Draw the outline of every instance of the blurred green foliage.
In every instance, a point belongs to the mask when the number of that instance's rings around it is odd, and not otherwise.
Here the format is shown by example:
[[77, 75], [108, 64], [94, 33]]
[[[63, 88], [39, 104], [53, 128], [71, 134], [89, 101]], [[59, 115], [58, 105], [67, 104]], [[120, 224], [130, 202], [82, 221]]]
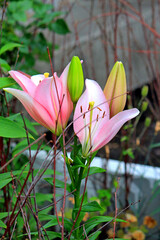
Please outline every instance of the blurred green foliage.
[[[27, 72], [29, 74], [33, 74], [38, 73], [33, 69], [37, 58], [38, 60], [48, 61], [48, 56], [46, 48], [48, 46], [51, 52], [54, 49], [58, 49], [58, 45], [53, 45], [53, 43], [49, 41], [48, 37], [48, 33], [50, 32], [63, 35], [70, 32], [69, 28], [65, 20], [64, 21], [65, 12], [55, 11], [54, 6], [48, 3], [45, 3], [41, 0], [18, 0], [14, 1], [10, 0], [7, 3], [5, 10], [5, 14], [2, 25], [1, 48], [3, 48], [8, 44], [21, 44], [21, 47], [17, 45], [18, 49], [14, 47], [2, 52], [0, 55], [0, 62], [2, 70], [6, 73], [10, 70], [10, 66], [14, 66], [17, 58], [18, 58], [16, 65], [17, 69]], [[4, 7], [4, 1], [0, 2], [0, 8]], [[49, 31], [45, 34], [47, 29]]]

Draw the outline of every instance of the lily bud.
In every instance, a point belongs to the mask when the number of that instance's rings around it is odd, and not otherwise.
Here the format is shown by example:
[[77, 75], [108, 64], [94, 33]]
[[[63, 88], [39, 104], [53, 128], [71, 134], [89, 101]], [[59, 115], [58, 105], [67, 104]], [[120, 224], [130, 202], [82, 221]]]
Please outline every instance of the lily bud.
[[117, 61], [113, 67], [111, 71], [104, 89], [104, 93], [109, 105], [110, 109], [110, 118], [112, 117], [123, 110], [125, 106], [126, 102], [126, 93], [127, 89], [126, 84], [126, 77], [124, 67], [122, 63]]
[[144, 85], [141, 91], [141, 93], [142, 97], [146, 97], [148, 94], [149, 89], [147, 85]]
[[69, 69], [67, 81], [67, 84], [71, 99], [73, 103], [76, 103], [80, 97], [82, 93], [84, 85], [84, 80], [82, 66], [80, 59], [76, 56], [73, 56], [73, 57], [70, 64]]
[[151, 118], [150, 117], [146, 117], [144, 124], [146, 127], [149, 127], [151, 123]]
[[148, 102], [144, 101], [142, 104], [141, 109], [144, 113], [147, 109], [148, 107]]

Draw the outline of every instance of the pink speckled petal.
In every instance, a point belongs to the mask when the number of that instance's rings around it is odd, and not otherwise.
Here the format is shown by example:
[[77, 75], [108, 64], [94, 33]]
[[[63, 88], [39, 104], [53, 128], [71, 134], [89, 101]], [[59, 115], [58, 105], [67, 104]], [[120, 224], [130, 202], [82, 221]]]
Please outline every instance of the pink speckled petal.
[[[84, 112], [88, 111], [89, 105], [90, 102], [94, 102], [94, 108], [92, 111], [92, 118], [91, 131], [96, 128], [97, 123], [96, 121], [97, 117], [100, 118], [104, 115], [104, 111], [106, 116], [105, 119], [109, 121], [109, 107], [103, 92], [102, 90], [96, 81], [92, 80], [86, 79], [85, 83], [86, 87], [86, 89], [78, 101], [75, 110], [73, 122], [74, 130], [83, 146], [87, 140], [89, 132], [88, 131], [88, 127], [84, 127], [89, 125], [91, 112], [86, 113]], [[85, 113], [85, 115], [81, 116], [81, 115]], [[99, 107], [99, 104], [103, 104], [101, 105]], [[81, 114], [81, 110], [82, 108], [82, 112]]]
[[102, 123], [100, 127], [97, 131], [92, 143], [93, 145], [92, 152], [93, 152], [99, 149], [109, 142], [117, 133], [124, 124], [125, 123], [129, 120], [136, 117], [139, 113], [139, 110], [135, 108], [132, 109], [123, 111], [119, 113], [113, 117], [108, 121], [107, 120]]

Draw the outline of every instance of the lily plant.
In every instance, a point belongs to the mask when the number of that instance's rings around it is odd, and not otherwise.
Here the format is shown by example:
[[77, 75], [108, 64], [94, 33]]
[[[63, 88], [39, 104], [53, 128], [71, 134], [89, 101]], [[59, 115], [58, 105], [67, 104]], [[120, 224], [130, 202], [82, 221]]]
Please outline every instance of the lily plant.
[[[62, 143], [62, 147], [66, 164], [68, 169], [68, 173], [71, 179], [70, 190], [74, 197], [75, 202], [72, 214], [72, 226], [68, 235], [68, 239], [83, 239], [83, 229], [80, 225], [85, 213], [85, 206], [92, 206], [85, 202], [87, 181], [90, 169], [90, 164], [94, 157], [97, 151], [111, 141], [123, 125], [128, 121], [135, 117], [139, 114], [139, 110], [135, 108], [127, 110], [124, 110], [127, 92], [125, 71], [122, 63], [120, 62], [115, 63], [105, 87], [104, 92], [96, 81], [88, 79], [85, 80], [85, 90], [83, 93], [84, 80], [83, 76], [82, 63], [77, 56], [71, 60], [59, 78], [55, 72], [50, 78], [48, 72], [41, 75], [30, 76], [24, 73], [17, 71], [11, 71], [9, 72], [11, 76], [20, 86], [22, 90], [7, 88], [4, 90], [12, 94], [21, 101], [25, 108], [32, 118], [58, 136], [61, 134], [66, 126], [73, 109], [73, 117], [74, 141], [70, 155], [64, 150], [64, 142]], [[81, 183], [84, 178], [86, 179], [83, 194], [81, 194]], [[91, 230], [86, 229], [87, 233]]]

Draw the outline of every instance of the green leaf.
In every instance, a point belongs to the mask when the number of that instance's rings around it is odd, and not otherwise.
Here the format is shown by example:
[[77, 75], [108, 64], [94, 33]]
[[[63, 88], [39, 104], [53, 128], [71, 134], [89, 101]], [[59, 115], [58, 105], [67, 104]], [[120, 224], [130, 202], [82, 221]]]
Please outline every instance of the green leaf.
[[[126, 240], [128, 239], [119, 238], [115, 238], [115, 240]], [[105, 239], [105, 240], [109, 240], [107, 239], [109, 238]]]
[[[6, 118], [2, 117], [0, 117], [0, 135], [1, 137], [14, 138], [20, 138], [27, 137], [26, 130], [23, 128], [19, 126], [20, 125]], [[29, 132], [28, 137], [34, 139], [32, 135]]]
[[[42, 231], [44, 236], [46, 236], [46, 233], [47, 233], [48, 238], [47, 239], [51, 240], [59, 238], [61, 239], [61, 233], [54, 232], [52, 231], [48, 231], [45, 233], [42, 229]], [[29, 235], [26, 233], [27, 234], [22, 234], [17, 236], [17, 238], [23, 237], [23, 239], [27, 239], [24, 237]], [[38, 232], [31, 232], [31, 234], [30, 232], [31, 236], [35, 237], [38, 236]]]
[[150, 149], [160, 147], [160, 143], [154, 143], [156, 144], [151, 144], [149, 147]]
[[2, 227], [3, 228], [7, 228], [6, 224], [4, 224], [0, 219], [0, 229]]
[[54, 18], [59, 16], [62, 15], [63, 12], [58, 11], [56, 12], [52, 12], [48, 14], [43, 15], [41, 20], [36, 23], [38, 27], [44, 26], [46, 28], [47, 27], [46, 24], [49, 24]]
[[11, 68], [9, 65], [4, 59], [0, 58], [0, 65], [3, 71], [6, 72], [10, 70]]
[[120, 141], [122, 141], [120, 142], [128, 141], [129, 137], [128, 136], [125, 136], [121, 137]]
[[[52, 216], [53, 219], [51, 220], [42, 227], [45, 228], [45, 229], [50, 227], [55, 226], [58, 224], [56, 216]], [[68, 231], [70, 231], [72, 227], [73, 224], [72, 221], [66, 218], [64, 218], [64, 228]], [[62, 217], [59, 217], [60, 222], [62, 219]]]
[[49, 193], [51, 194], [47, 193], [49, 194], [40, 193], [36, 193], [36, 200], [37, 204], [39, 204], [43, 203], [47, 201], [51, 203], [53, 202], [53, 194]]
[[5, 77], [1, 77], [0, 80], [0, 89], [1, 89], [12, 86], [13, 85], [16, 83], [12, 78]]
[[85, 168], [85, 164], [83, 164], [79, 156], [77, 156], [74, 158], [73, 165], [72, 169], [75, 169], [81, 167]]
[[92, 233], [90, 238], [90, 236], [88, 236], [89, 240], [96, 240], [99, 235], [100, 235], [101, 231], [96, 231], [93, 235]]
[[[29, 120], [24, 116], [23, 117], [23, 118], [22, 118], [21, 114], [20, 113], [14, 114], [6, 118], [12, 120], [12, 121], [16, 121], [20, 126], [24, 127], [24, 123], [25, 122], [27, 129], [28, 129], [34, 133], [36, 135], [38, 134], [31, 121]], [[23, 119], [24, 117], [24, 120], [23, 122]]]
[[[7, 216], [12, 214], [12, 212], [3, 212], [1, 213], [0, 214], [0, 220], [4, 218], [9, 217]], [[15, 215], [17, 212], [18, 211], [15, 211]]]
[[18, 43], [8, 43], [4, 45], [0, 50], [0, 55], [7, 51], [10, 51], [17, 47], [21, 47], [22, 45]]
[[[57, 238], [61, 239], [61, 233], [59, 233], [51, 231], [48, 231], [46, 232], [49, 239], [50, 240], [57, 239]], [[43, 233], [45, 237], [45, 232], [43, 232]]]
[[[10, 180], [11, 178], [12, 180], [11, 175], [16, 176], [20, 175], [22, 172], [23, 171], [19, 170], [17, 171], [12, 171], [12, 174], [11, 172], [3, 173], [0, 174], [0, 181], [2, 181], [9, 178]], [[25, 171], [22, 173], [26, 172], [25, 173], [29, 171]]]
[[[56, 182], [55, 184], [57, 189], [58, 188], [64, 188], [64, 182], [60, 180], [56, 179], [55, 183]], [[44, 180], [46, 180], [49, 184], [53, 185], [53, 177], [51, 178], [44, 178]], [[70, 184], [67, 183], [67, 191], [71, 192], [70, 191]]]
[[9, 179], [1, 180], [0, 183], [0, 189], [1, 189], [5, 186], [10, 182], [12, 181], [12, 178], [7, 178]]
[[133, 159], [135, 158], [133, 152], [132, 148], [129, 148], [123, 151], [123, 155], [126, 156], [127, 155]]
[[[81, 211], [84, 212], [94, 212], [103, 210], [103, 208], [99, 205], [97, 201], [93, 201], [93, 202], [88, 203], [82, 206], [82, 207]], [[75, 209], [75, 210], [79, 210], [77, 209], [79, 208]]]
[[[109, 216], [94, 216], [96, 217], [91, 217], [90, 219], [86, 221], [85, 226], [86, 232], [87, 234], [95, 227], [101, 223], [110, 222], [110, 221], [114, 221], [114, 218]], [[116, 222], [126, 222], [125, 220], [119, 219], [116, 218]]]
[[66, 23], [63, 19], [57, 19], [55, 22], [50, 25], [50, 30], [51, 30], [58, 34], [63, 34], [61, 35], [65, 34], [70, 33], [70, 31], [67, 24]]
[[[107, 171], [105, 169], [98, 167], [90, 167], [89, 176], [96, 173], [101, 173]], [[88, 168], [86, 168], [83, 174], [83, 178], [87, 177], [87, 174]]]

